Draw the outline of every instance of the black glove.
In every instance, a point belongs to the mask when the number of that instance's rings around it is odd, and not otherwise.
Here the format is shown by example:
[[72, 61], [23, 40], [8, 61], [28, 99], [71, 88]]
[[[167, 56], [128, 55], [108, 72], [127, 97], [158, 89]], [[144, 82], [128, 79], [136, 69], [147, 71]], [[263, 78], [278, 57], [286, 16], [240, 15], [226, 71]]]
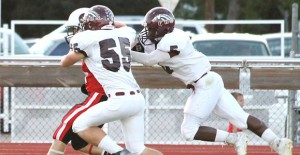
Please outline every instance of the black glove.
[[81, 92], [84, 94], [88, 95], [88, 90], [87, 92], [86, 87], [84, 83], [81, 87]]
[[137, 43], [132, 49], [134, 51], [144, 53], [144, 48], [141, 43]]

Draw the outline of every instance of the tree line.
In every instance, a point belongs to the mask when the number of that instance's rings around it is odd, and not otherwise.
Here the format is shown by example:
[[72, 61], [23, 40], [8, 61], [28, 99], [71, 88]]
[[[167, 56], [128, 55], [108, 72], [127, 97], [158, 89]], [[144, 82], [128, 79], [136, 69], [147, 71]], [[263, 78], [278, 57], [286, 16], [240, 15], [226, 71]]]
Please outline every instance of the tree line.
[[[174, 14], [176, 18], [186, 19], [209, 20], [224, 20], [228, 19], [247, 20], [253, 19], [260, 20], [281, 19], [286, 21], [286, 25], [290, 25], [291, 21], [292, 3], [299, 3], [300, 0], [221, 0], [180, 0], [175, 9]], [[10, 23], [11, 20], [66, 20], [71, 12], [76, 9], [82, 7], [90, 7], [98, 4], [107, 6], [112, 9], [115, 15], [145, 15], [148, 10], [161, 4], [156, 0], [51, 0], [47, 1], [39, 0], [1, 0], [1, 23]], [[228, 32], [232, 31], [237, 32], [245, 32], [257, 34], [276, 32], [279, 32], [280, 28], [279, 25], [263, 25], [259, 26], [247, 25], [230, 25], [228, 26], [223, 25], [219, 26], [208, 27], [208, 30], [212, 32], [219, 32], [224, 31]], [[57, 27], [58, 26], [47, 26], [33, 25], [29, 26], [20, 26], [16, 27], [16, 31], [24, 38], [33, 37], [41, 37]], [[286, 26], [286, 31], [290, 31], [290, 27]]]

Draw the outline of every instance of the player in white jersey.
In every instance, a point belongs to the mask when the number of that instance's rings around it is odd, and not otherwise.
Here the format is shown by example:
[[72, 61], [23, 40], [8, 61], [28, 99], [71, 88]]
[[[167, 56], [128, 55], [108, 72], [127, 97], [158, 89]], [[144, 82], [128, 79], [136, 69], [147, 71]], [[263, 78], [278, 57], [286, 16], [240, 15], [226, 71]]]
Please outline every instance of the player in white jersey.
[[[53, 140], [48, 152], [47, 155], [63, 155], [69, 142], [71, 142], [71, 146], [76, 150], [86, 153], [96, 155], [101, 155], [102, 150], [95, 146], [91, 145], [86, 142], [76, 134], [73, 132], [72, 127], [74, 120], [83, 112], [87, 109], [98, 103], [102, 101], [107, 100], [107, 98], [101, 85], [91, 74], [86, 66], [83, 61], [81, 68], [85, 75], [85, 84], [81, 88], [82, 92], [87, 95], [86, 99], [81, 103], [76, 104], [65, 114], [60, 123], [56, 129], [53, 135]], [[83, 17], [85, 12], [89, 10], [89, 8], [78, 8], [71, 13], [66, 24], [67, 34], [65, 38], [68, 44], [71, 37], [75, 34], [81, 31], [81, 20]], [[103, 125], [98, 126], [102, 127]]]
[[[144, 113], [145, 103], [144, 96], [140, 93], [140, 88], [133, 76], [131, 70], [131, 52], [130, 48], [136, 36], [136, 31], [129, 27], [114, 28], [114, 17], [113, 13], [108, 7], [101, 5], [92, 6], [85, 14], [83, 18], [83, 25], [84, 31], [76, 34], [71, 38], [70, 43], [71, 48], [68, 54], [63, 57], [60, 64], [65, 67], [72, 65], [78, 61], [83, 60], [91, 73], [103, 87], [105, 92], [108, 96], [108, 100], [95, 105], [90, 108], [76, 119], [73, 124], [73, 131], [86, 141], [101, 148], [114, 155], [138, 154], [149, 155], [161, 155], [162, 153], [156, 150], [145, 147], [144, 142]], [[125, 150], [114, 141], [101, 129], [96, 126], [110, 122], [120, 120], [126, 148]]]
[[140, 32], [139, 43], [133, 49], [139, 49], [139, 52], [132, 52], [132, 60], [150, 66], [157, 64], [163, 67], [164, 70], [173, 76], [180, 79], [189, 88], [194, 90], [187, 100], [184, 109], [184, 119], [181, 126], [181, 132], [186, 140], [198, 140], [216, 142], [224, 142], [235, 145], [238, 155], [245, 155], [247, 150], [247, 136], [242, 133], [229, 133], [225, 131], [202, 125], [210, 115], [213, 112], [232, 123], [239, 128], [244, 129], [248, 129], [269, 143], [271, 147], [281, 155], [290, 155], [292, 150], [292, 141], [285, 138], [280, 138], [259, 119], [246, 113], [238, 104], [229, 91], [224, 88], [223, 80], [218, 73], [211, 71], [211, 65], [207, 57], [200, 52], [195, 50], [188, 35], [181, 30], [174, 28], [175, 22], [174, 15], [168, 9], [161, 7], [155, 7], [146, 13], [144, 23], [144, 30]]

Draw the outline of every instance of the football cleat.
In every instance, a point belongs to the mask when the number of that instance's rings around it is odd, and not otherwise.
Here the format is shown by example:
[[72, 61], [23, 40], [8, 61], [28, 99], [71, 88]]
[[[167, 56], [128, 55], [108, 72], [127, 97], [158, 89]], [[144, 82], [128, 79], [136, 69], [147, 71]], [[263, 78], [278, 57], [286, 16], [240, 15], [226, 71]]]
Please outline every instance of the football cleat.
[[106, 151], [103, 152], [102, 155], [131, 155], [131, 154], [128, 150], [124, 149], [123, 150], [115, 153], [111, 154]]
[[292, 155], [292, 150], [293, 144], [291, 140], [286, 138], [282, 138], [280, 139], [276, 139], [271, 143], [270, 144], [271, 148], [275, 150], [279, 155]]

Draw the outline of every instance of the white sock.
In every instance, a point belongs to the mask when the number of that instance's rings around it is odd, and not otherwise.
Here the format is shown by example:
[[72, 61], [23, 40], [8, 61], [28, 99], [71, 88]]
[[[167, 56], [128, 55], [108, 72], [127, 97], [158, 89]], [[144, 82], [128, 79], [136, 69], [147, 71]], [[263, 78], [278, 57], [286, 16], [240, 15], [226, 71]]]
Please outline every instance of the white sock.
[[55, 149], [50, 149], [49, 152], [50, 154], [50, 152], [61, 155], [64, 155], [64, 152], [63, 151], [53, 150]]
[[100, 143], [98, 145], [99, 148], [101, 149], [101, 148], [108, 152], [112, 154], [113, 153], [119, 152], [120, 151], [124, 149], [120, 146], [107, 135], [100, 141]]
[[217, 129], [216, 137], [215, 138], [215, 142], [222, 142], [226, 141], [227, 136], [228, 138], [229, 132]]
[[266, 129], [263, 133], [261, 137], [263, 139], [269, 143], [273, 142], [275, 139], [279, 138], [272, 130], [268, 128], [269, 129]]

